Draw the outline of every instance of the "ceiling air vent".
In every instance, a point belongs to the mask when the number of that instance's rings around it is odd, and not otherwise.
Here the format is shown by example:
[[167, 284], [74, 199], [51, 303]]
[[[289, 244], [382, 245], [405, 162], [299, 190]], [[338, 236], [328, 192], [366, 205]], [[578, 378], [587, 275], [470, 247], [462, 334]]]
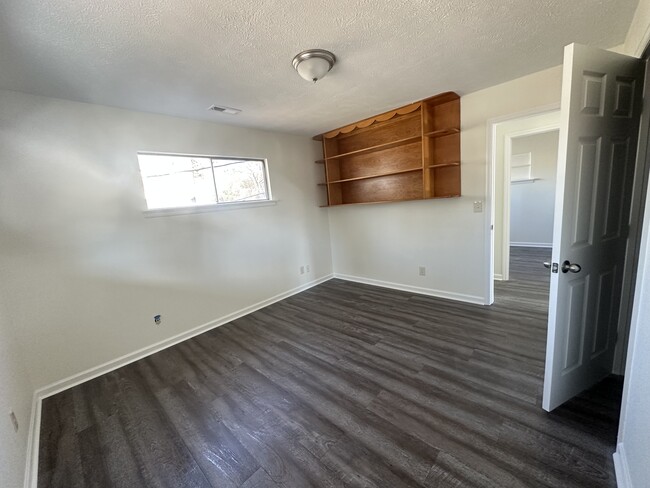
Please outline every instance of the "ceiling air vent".
[[239, 109], [223, 106], [213, 105], [208, 108], [208, 110], [227, 114], [234, 115], [235, 115], [241, 112], [241, 110]]

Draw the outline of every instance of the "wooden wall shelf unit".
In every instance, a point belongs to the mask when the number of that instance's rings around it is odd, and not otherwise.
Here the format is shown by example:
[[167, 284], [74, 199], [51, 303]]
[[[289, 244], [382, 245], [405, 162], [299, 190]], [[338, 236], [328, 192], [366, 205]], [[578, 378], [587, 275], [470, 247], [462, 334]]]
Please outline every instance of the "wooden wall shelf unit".
[[460, 196], [460, 98], [456, 93], [448, 92], [315, 136], [315, 140], [322, 141], [324, 158], [315, 162], [324, 165], [325, 181], [319, 185], [327, 190], [327, 206], [455, 197]]

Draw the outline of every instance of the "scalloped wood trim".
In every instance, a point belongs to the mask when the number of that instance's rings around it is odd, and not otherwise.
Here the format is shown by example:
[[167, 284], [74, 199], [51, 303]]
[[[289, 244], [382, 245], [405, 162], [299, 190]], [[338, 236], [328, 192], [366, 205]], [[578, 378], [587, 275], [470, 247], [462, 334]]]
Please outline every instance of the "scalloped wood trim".
[[366, 128], [376, 123], [389, 120], [399, 115], [404, 115], [417, 111], [421, 106], [421, 102], [417, 102], [370, 118], [369, 118], [323, 134], [323, 137], [329, 139], [334, 138], [340, 134], [346, 134], [351, 132], [356, 129]]

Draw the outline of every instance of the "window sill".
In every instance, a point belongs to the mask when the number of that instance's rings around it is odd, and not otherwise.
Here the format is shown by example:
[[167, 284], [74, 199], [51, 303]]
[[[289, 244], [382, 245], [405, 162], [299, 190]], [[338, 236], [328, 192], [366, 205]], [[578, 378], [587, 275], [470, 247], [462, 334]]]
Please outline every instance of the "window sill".
[[258, 207], [273, 206], [277, 204], [277, 200], [265, 200], [261, 201], [239, 202], [204, 205], [185, 207], [179, 207], [144, 210], [142, 215], [146, 218], [151, 218], [169, 216], [196, 214], [239, 209]]

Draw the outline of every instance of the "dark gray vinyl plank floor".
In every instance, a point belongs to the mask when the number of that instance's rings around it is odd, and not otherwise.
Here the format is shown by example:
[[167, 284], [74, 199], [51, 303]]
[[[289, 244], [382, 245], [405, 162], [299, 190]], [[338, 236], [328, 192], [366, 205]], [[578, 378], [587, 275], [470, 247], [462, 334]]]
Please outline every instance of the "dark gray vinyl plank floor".
[[336, 280], [328, 282], [149, 357], [44, 400], [39, 449], [39, 487], [390, 487], [616, 487], [611, 456], [615, 445], [622, 381], [612, 377], [548, 415], [540, 408], [544, 361], [548, 275], [540, 263], [549, 257], [548, 250], [512, 248], [512, 281], [496, 284], [496, 304], [489, 308]]

